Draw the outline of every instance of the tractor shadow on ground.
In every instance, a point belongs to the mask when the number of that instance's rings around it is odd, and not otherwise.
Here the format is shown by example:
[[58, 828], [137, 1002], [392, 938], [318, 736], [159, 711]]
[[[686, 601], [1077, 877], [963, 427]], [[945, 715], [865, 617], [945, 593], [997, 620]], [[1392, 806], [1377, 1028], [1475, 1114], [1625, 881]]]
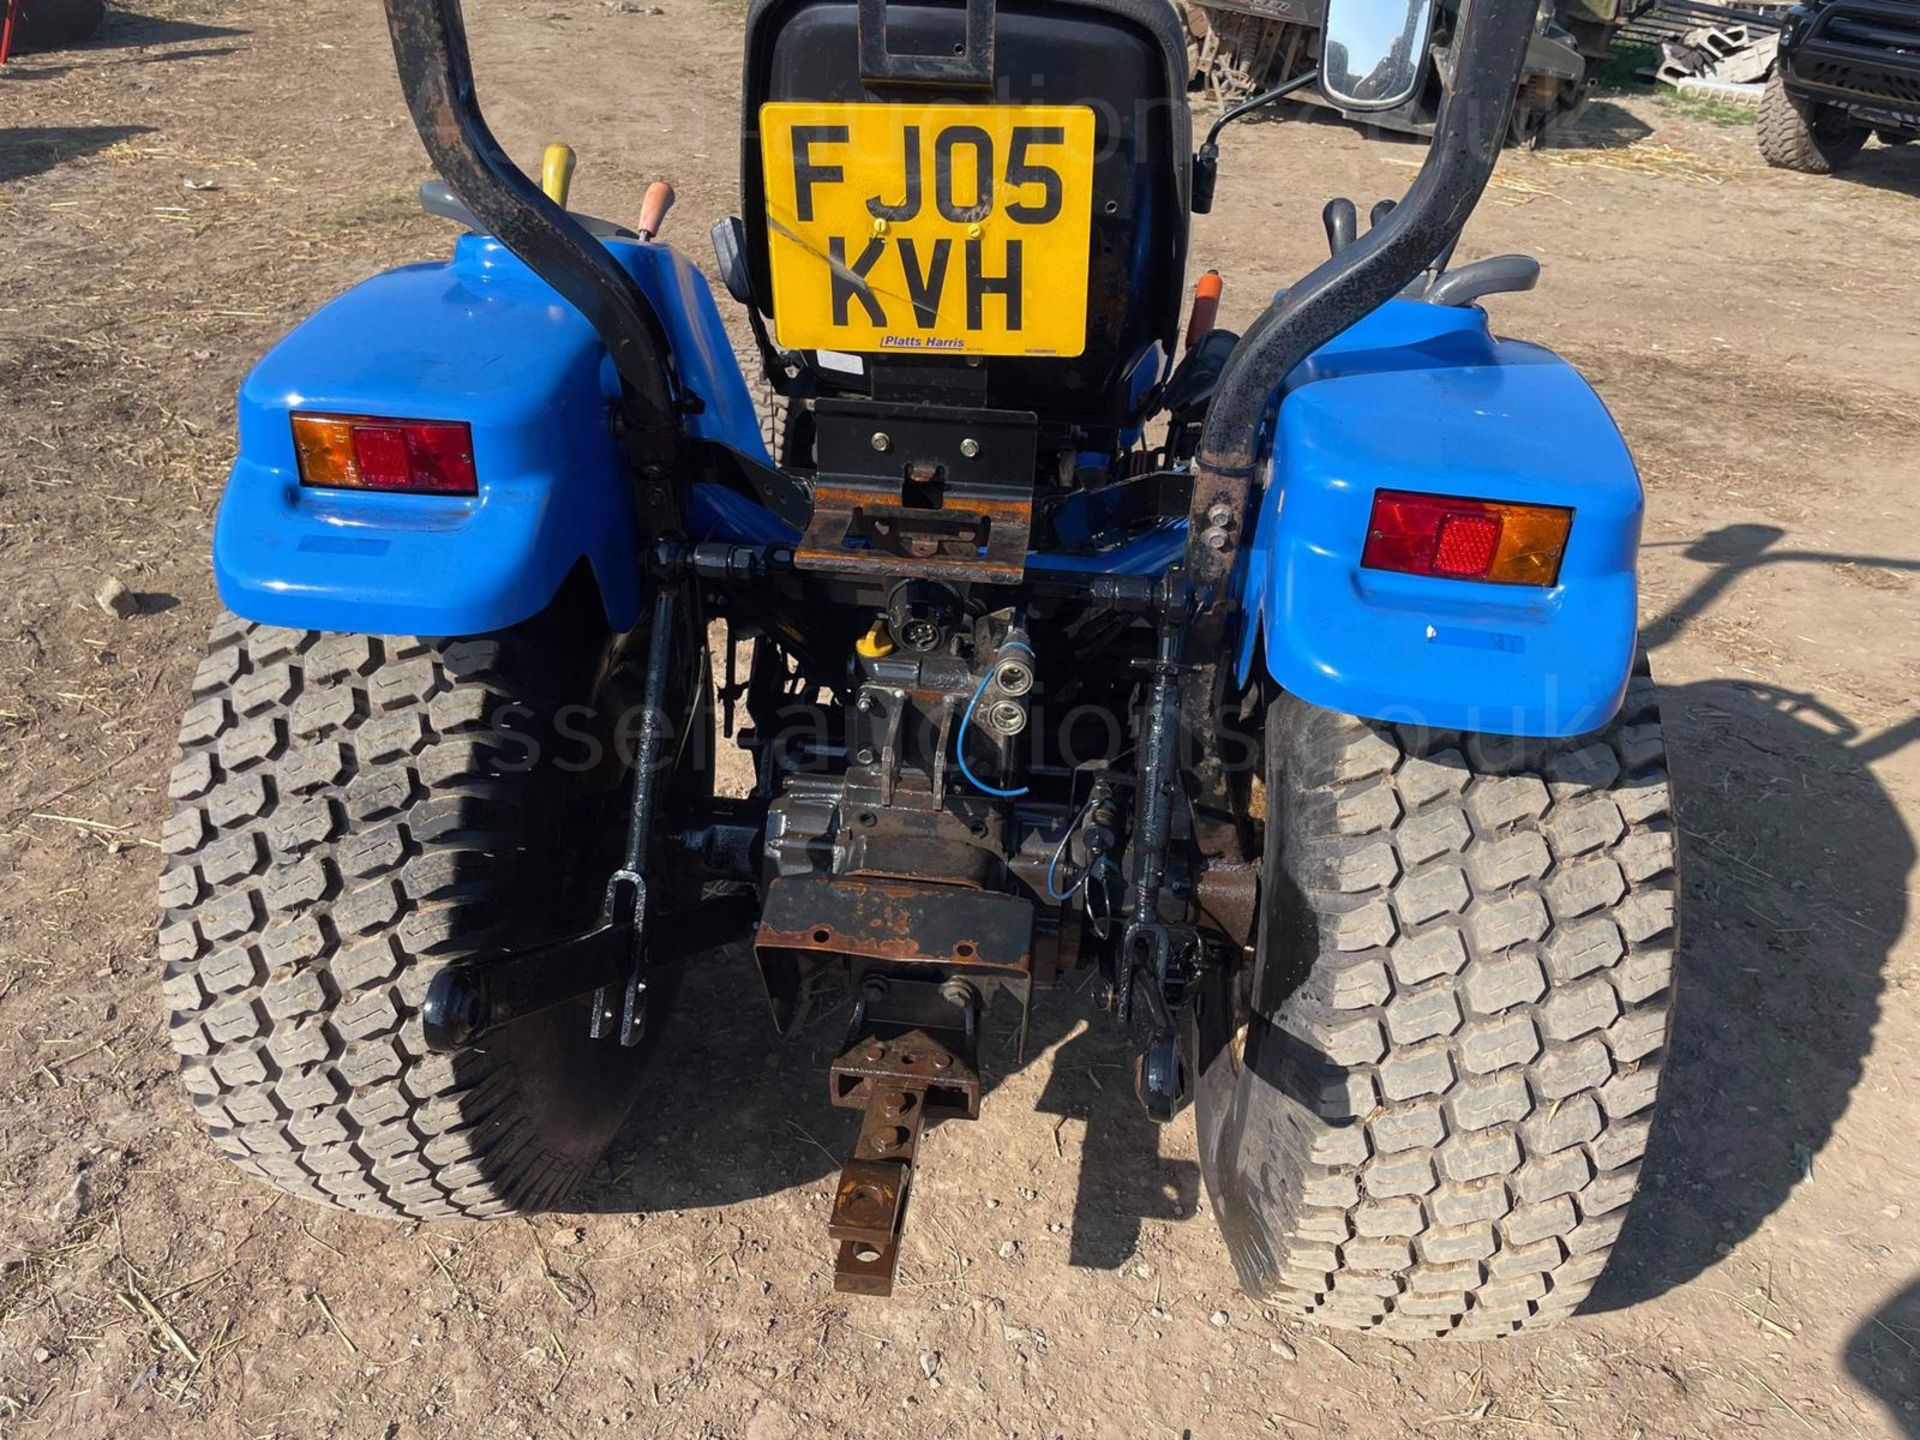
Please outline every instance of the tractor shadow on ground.
[[109, 6], [105, 20], [96, 35], [77, 49], [88, 52], [125, 48], [132, 48], [242, 37], [252, 33], [244, 28], [142, 14]]
[[[243, 47], [227, 45], [187, 50], [177, 50], [94, 61], [82, 64], [31, 63], [41, 57], [30, 54], [23, 59], [16, 59], [0, 71], [0, 81], [21, 83], [32, 80], [50, 80], [59, 78], [79, 70], [98, 70], [118, 66], [145, 66], [219, 57], [240, 53]], [[81, 51], [45, 52], [75, 54]]]
[[1874, 1313], [1849, 1338], [1843, 1356], [1848, 1374], [1885, 1406], [1894, 1429], [1911, 1440], [1920, 1440], [1920, 1278], [1915, 1279]]
[[[802, 1023], [784, 1039], [776, 1036], [757, 974], [744, 948], [721, 955], [687, 973], [649, 1069], [640, 1104], [594, 1175], [570, 1203], [585, 1211], [646, 1213], [734, 1203], [829, 1179], [852, 1152], [860, 1113], [828, 1104], [827, 1069], [842, 1047], [851, 1007], [844, 1001]], [[1134, 1255], [1143, 1222], [1192, 1217], [1198, 1204], [1199, 1168], [1191, 1160], [1160, 1156], [1160, 1131], [1136, 1102], [1129, 1079], [1132, 1051], [1124, 1032], [1092, 1004], [1085, 976], [1068, 976], [1060, 987], [1037, 995], [1022, 1063], [1016, 1009], [1005, 1001], [991, 1011], [981, 1031], [983, 1116], [1016, 1102], [995, 1094], [1004, 1078], [1034, 1064], [1052, 1064], [1036, 1115], [1007, 1117], [1080, 1150], [1079, 1195], [1071, 1217], [1070, 1264], [1093, 1268], [1118, 1268]], [[956, 1165], [969, 1122], [944, 1120], [933, 1127], [927, 1167]]]
[[[1916, 843], [1895, 803], [1868, 766], [1920, 740], [1920, 715], [1870, 730], [1813, 696], [1732, 676], [1662, 689], [1661, 700], [1677, 800], [1684, 893], [1674, 1032], [1642, 1188], [1610, 1266], [1584, 1308], [1588, 1313], [1623, 1309], [1697, 1278], [1777, 1211], [1816, 1165], [1860, 1078], [1887, 987], [1882, 974], [1907, 917]], [[1774, 549], [1781, 531], [1741, 524], [1702, 538], [1686, 552], [1717, 567], [1704, 582], [1644, 631], [1659, 676], [1658, 648], [1743, 576], [1775, 564], [1855, 565], [1892, 575], [1920, 569], [1920, 562]]]
[[1077, 1199], [1071, 1217], [1069, 1264], [1078, 1268], [1118, 1270], [1136, 1255], [1144, 1223], [1185, 1221], [1197, 1215], [1202, 1179], [1197, 1161], [1160, 1153], [1165, 1128], [1150, 1119], [1134, 1093], [1133, 1070], [1137, 1051], [1113, 1016], [1100, 1011], [1084, 997], [1063, 989], [1048, 1001], [1079, 1029], [1053, 1052], [1049, 1077], [1036, 1107], [1041, 1115], [1056, 1117], [1050, 1127], [1057, 1144], [1074, 1134], [1067, 1122], [1083, 1120]]
[[90, 155], [129, 138], [154, 132], [154, 127], [141, 125], [106, 125], [71, 127], [11, 127], [0, 131], [0, 183], [21, 180], [52, 169], [75, 159]]
[[96, 70], [111, 66], [142, 66], [232, 55], [244, 47], [232, 44], [114, 56], [113, 51], [145, 51], [154, 47], [246, 37], [252, 33], [248, 29], [138, 14], [109, 7], [99, 30], [92, 38], [69, 46], [29, 49], [19, 52], [12, 63], [0, 70], [0, 80], [16, 83], [59, 78], [76, 70]]

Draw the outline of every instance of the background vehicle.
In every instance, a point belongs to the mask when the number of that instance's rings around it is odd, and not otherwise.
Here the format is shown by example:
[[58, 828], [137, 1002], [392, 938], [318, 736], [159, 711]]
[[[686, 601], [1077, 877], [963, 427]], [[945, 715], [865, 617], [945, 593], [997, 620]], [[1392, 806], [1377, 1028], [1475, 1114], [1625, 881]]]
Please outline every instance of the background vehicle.
[[1889, 144], [1903, 144], [1920, 135], [1920, 5], [1908, 0], [1818, 0], [1792, 8], [1780, 36], [1777, 64], [1762, 103], [1758, 132], [1761, 154], [1774, 166], [1818, 174], [1830, 173], [1852, 160], [1873, 133]]
[[[1216, 328], [1217, 277], [1203, 277], [1181, 338], [1188, 213], [1211, 198], [1220, 132], [1190, 149], [1182, 36], [1170, 9], [1136, 0], [1037, 5], [763, 0], [748, 18], [742, 218], [717, 227], [715, 253], [786, 408], [770, 452], [705, 281], [656, 235], [670, 196], [657, 188], [631, 231], [563, 209], [571, 153], [555, 148], [536, 189], [484, 129], [454, 0], [389, 0], [400, 78], [437, 169], [427, 207], [469, 225], [450, 261], [380, 275], [311, 316], [248, 377], [213, 559], [227, 604], [182, 727], [161, 942], [174, 1037], [203, 1119], [240, 1164], [296, 1193], [376, 1214], [483, 1216], [563, 1198], [645, 1090], [640, 1067], [680, 965], [747, 937], [780, 1028], [824, 985], [855, 997], [828, 1094], [864, 1116], [830, 1219], [841, 1289], [890, 1289], [925, 1122], [979, 1107], [978, 1031], [995, 1001], [1023, 1015], [1064, 971], [1096, 966], [1117, 1020], [1138, 1030], [1137, 1093], [1160, 1120], [1195, 1102], [1207, 1180], [1243, 1282], [1303, 1313], [1406, 1335], [1502, 1335], [1570, 1312], [1603, 1266], [1637, 1179], [1666, 1036], [1672, 959], [1673, 839], [1658, 715], [1634, 660], [1640, 487], [1623, 442], [1589, 386], [1547, 351], [1494, 338], [1476, 301], [1538, 277], [1524, 257], [1446, 263], [1497, 156], [1534, 9], [1518, 0], [1471, 0], [1427, 165], [1401, 205], [1326, 207], [1331, 254], [1238, 337]], [[1352, 103], [1396, 106], [1418, 82], [1426, 7], [1336, 0], [1326, 88]], [[753, 760], [748, 794], [718, 794], [707, 746], [717, 727]]]
[[[1320, 60], [1324, 0], [1188, 0], [1187, 11], [1197, 84], [1229, 101], [1267, 90], [1314, 71]], [[1618, 0], [1562, 0], [1541, 9], [1518, 76], [1509, 132], [1509, 143], [1531, 148], [1556, 124], [1578, 113], [1622, 23]], [[1309, 88], [1301, 98], [1332, 104], [1351, 119], [1397, 131], [1431, 134], [1442, 96], [1442, 78], [1451, 64], [1460, 7], [1450, 1], [1436, 6], [1428, 68], [1416, 93], [1401, 105], [1384, 110], [1345, 109]]]

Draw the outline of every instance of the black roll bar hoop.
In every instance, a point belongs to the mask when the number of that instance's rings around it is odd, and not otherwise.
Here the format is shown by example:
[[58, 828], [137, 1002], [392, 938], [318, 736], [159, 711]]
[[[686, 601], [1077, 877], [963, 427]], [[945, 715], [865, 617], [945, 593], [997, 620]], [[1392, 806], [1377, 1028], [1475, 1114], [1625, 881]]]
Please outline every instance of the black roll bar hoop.
[[[1396, 295], [1456, 239], [1483, 192], [1504, 143], [1516, 80], [1536, 20], [1537, 0], [1466, 0], [1460, 18], [1452, 83], [1446, 87], [1427, 158], [1407, 194], [1382, 223], [1320, 265], [1275, 301], [1244, 334], [1220, 376], [1197, 455], [1200, 468], [1220, 476], [1250, 477], [1260, 435], [1275, 389], [1301, 360]], [[1195, 485], [1195, 515], [1213, 507], [1208, 485]], [[1208, 527], [1196, 523], [1192, 532], [1197, 545]]]
[[627, 446], [639, 466], [663, 471], [678, 451], [679, 431], [667, 333], [645, 295], [600, 243], [514, 164], [488, 129], [476, 98], [460, 0], [384, 0], [400, 80], [418, 133], [438, 173], [481, 224], [585, 316], [606, 346], [622, 382]]

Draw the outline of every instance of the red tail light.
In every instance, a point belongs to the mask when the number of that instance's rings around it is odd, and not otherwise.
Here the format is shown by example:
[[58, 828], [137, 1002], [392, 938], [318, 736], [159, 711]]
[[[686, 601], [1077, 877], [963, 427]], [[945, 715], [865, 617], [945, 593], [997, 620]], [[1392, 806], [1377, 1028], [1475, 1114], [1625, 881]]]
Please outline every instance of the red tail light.
[[1376, 492], [1361, 562], [1364, 567], [1406, 573], [1548, 587], [1556, 583], [1574, 512], [1567, 508], [1385, 490]]
[[470, 429], [466, 422], [428, 421], [295, 413], [291, 422], [302, 484], [312, 487], [361, 489], [393, 492], [470, 496], [478, 493]]

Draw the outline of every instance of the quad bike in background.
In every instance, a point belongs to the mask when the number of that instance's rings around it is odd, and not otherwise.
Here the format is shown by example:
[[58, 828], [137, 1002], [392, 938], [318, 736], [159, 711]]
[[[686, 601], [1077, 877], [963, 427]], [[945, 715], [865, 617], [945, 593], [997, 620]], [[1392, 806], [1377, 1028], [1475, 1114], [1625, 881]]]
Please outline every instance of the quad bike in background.
[[[1537, 278], [1526, 258], [1447, 263], [1500, 151], [1535, 0], [1466, 0], [1425, 166], [1399, 205], [1325, 207], [1332, 254], [1237, 335], [1217, 327], [1218, 276], [1204, 276], [1181, 343], [1190, 212], [1212, 195], [1219, 137], [1192, 153], [1183, 30], [1165, 0], [757, 0], [747, 20], [741, 217], [715, 227], [717, 267], [751, 325], [780, 419], [771, 449], [705, 279], [663, 242], [664, 188], [631, 229], [564, 208], [571, 153], [556, 146], [538, 186], [493, 141], [477, 107], [457, 0], [386, 0], [401, 83], [439, 176], [423, 198], [467, 227], [448, 260], [380, 274], [302, 321], [249, 375], [213, 551], [224, 604], [182, 725], [162, 886], [164, 987], [186, 1085], [217, 1144], [247, 1170], [297, 1195], [372, 1215], [479, 1217], [563, 1202], [646, 1091], [642, 1067], [683, 967], [750, 948], [779, 1028], [837, 986], [855, 1002], [827, 1096], [863, 1116], [831, 1210], [840, 1289], [890, 1291], [927, 1121], [978, 1112], [978, 1034], [990, 1004], [1025, 1017], [1063, 975], [1093, 968], [1113, 1019], [1136, 1036], [1138, 1100], [1160, 1121], [1194, 1106], [1206, 1180], [1243, 1284], [1298, 1313], [1412, 1337], [1502, 1335], [1568, 1315], [1603, 1268], [1637, 1181], [1667, 1036], [1674, 942], [1674, 840], [1660, 721], [1635, 645], [1639, 478], [1592, 388], [1547, 350], [1493, 337], [1478, 300]], [[1352, 105], [1401, 106], [1421, 80], [1431, 0], [1331, 0], [1326, 88]], [[753, 780], [720, 793], [713, 744], [740, 746]]]
[[[1320, 66], [1326, 0], [1184, 0], [1195, 87], [1228, 104], [1313, 75]], [[1540, 6], [1519, 72], [1509, 120], [1508, 143], [1531, 149], [1553, 128], [1580, 113], [1597, 74], [1610, 58], [1612, 40], [1627, 18], [1618, 0], [1554, 0]], [[1456, 51], [1460, 13], [1458, 0], [1438, 0], [1424, 46], [1419, 82], [1401, 103], [1390, 107], [1362, 107], [1303, 85], [1300, 98], [1329, 106], [1351, 119], [1394, 131], [1431, 135]]]

